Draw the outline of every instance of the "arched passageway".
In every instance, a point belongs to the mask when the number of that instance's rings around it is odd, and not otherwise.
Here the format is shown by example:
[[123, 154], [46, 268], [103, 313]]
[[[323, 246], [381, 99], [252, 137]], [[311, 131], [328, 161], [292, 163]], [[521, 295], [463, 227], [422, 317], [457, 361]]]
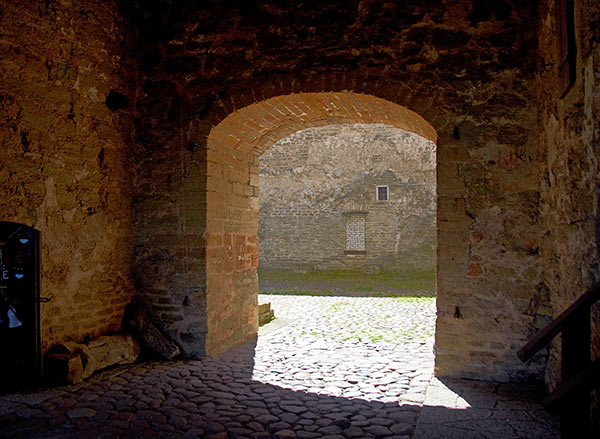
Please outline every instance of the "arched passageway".
[[208, 353], [218, 353], [243, 341], [256, 332], [258, 323], [256, 313], [258, 285], [256, 269], [258, 265], [258, 249], [257, 236], [259, 205], [259, 179], [258, 156], [281, 138], [302, 129], [339, 123], [375, 123], [384, 124], [410, 131], [435, 142], [437, 135], [432, 127], [419, 115], [397, 104], [372, 96], [347, 92], [303, 93], [275, 97], [246, 107], [230, 115], [212, 130], [207, 140], [207, 218], [206, 237], [207, 329], [206, 348]]
[[[569, 62], [576, 74], [569, 90], [559, 70], [565, 45], [555, 44], [559, 2], [475, 1], [441, 2], [299, 2], [276, 8], [272, 2], [175, 2], [158, 0], [121, 7], [121, 2], [106, 1], [75, 9], [67, 2], [4, 2], [1, 20], [7, 49], [1, 61], [4, 70], [1, 165], [3, 188], [1, 219], [31, 225], [42, 232], [42, 296], [55, 296], [42, 310], [42, 347], [118, 330], [126, 304], [141, 297], [168, 332], [194, 357], [227, 349], [253, 330], [249, 320], [247, 332], [233, 333], [254, 290], [242, 275], [236, 289], [221, 296], [207, 292], [207, 276], [217, 277], [210, 265], [227, 264], [226, 248], [214, 229], [242, 222], [243, 207], [214, 213], [217, 192], [207, 187], [245, 188], [228, 182], [253, 149], [235, 149], [227, 138], [219, 149], [207, 148], [206, 141], [212, 128], [248, 106], [293, 93], [363, 93], [407, 107], [424, 117], [438, 133], [438, 293], [437, 370], [439, 374], [505, 381], [543, 377], [545, 358], [526, 366], [514, 354], [547, 318], [556, 316], [598, 279], [597, 151], [598, 37], [594, 32], [599, 2], [572, 2]], [[256, 139], [278, 138], [280, 126], [299, 129], [272, 105], [264, 114], [269, 127], [259, 128]], [[551, 348], [547, 383], [552, 387], [558, 379], [557, 349]], [[304, 110], [314, 123], [332, 115], [314, 102]], [[593, 354], [599, 353], [597, 323], [594, 329]], [[241, 120], [234, 135], [251, 129]], [[236, 297], [246, 286], [250, 298]]]
[[[505, 131], [520, 132], [515, 125], [489, 125], [487, 121], [496, 107], [485, 106], [467, 122], [446, 105], [436, 105], [431, 98], [413, 96], [405, 89], [387, 88], [394, 100], [349, 91], [292, 93], [269, 97], [247, 90], [215, 102], [208, 114], [183, 124], [175, 146], [151, 155], [153, 171], [139, 175], [156, 194], [153, 200], [142, 196], [138, 199], [138, 234], [137, 268], [141, 294], [167, 330], [189, 356], [217, 355], [251, 338], [257, 329], [257, 247], [259, 155], [279, 139], [306, 128], [345, 123], [379, 123], [410, 131], [437, 143], [437, 290], [436, 372], [442, 375], [476, 377], [484, 379], [511, 380], [540, 375], [544, 360], [530, 365], [522, 364], [514, 354], [530, 333], [537, 308], [530, 312], [531, 291], [539, 278], [539, 259], [534, 251], [537, 233], [532, 219], [536, 213], [535, 193], [529, 189], [537, 174], [535, 158], [522, 147], [517, 155], [513, 152], [524, 140]], [[531, 114], [527, 106], [522, 111], [502, 117], [523, 125]], [[399, 104], [405, 100], [428, 119]], [[153, 207], [161, 199], [160, 223]], [[165, 178], [156, 180], [157, 170], [164, 169]]]

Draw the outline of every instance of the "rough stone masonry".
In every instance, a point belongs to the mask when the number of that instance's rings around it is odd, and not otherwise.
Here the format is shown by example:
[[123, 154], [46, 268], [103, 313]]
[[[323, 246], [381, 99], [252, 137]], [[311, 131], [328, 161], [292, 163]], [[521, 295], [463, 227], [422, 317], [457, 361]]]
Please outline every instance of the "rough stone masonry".
[[[258, 236], [261, 268], [292, 269], [332, 269], [387, 270], [410, 269], [430, 270], [435, 268], [435, 144], [413, 133], [383, 125], [356, 124], [319, 127], [299, 131], [277, 142], [260, 157], [260, 212]], [[387, 196], [383, 200], [377, 193], [378, 187], [383, 189]]]
[[[54, 299], [43, 307], [42, 341], [46, 349], [52, 344], [118, 330], [125, 305], [135, 297], [149, 306], [153, 315], [189, 356], [219, 353], [255, 335], [257, 326], [258, 156], [279, 140], [302, 129], [339, 124], [384, 124], [416, 133], [437, 143], [437, 290], [436, 374], [511, 381], [544, 377], [556, 384], [556, 347], [552, 347], [550, 369], [543, 355], [530, 365], [520, 363], [514, 354], [548, 317], [555, 316], [600, 278], [598, 258], [599, 27], [600, 6], [596, 0], [574, 0], [574, 81], [567, 90], [560, 88], [555, 1], [463, 0], [452, 2], [412, 1], [244, 2], [175, 2], [170, 0], [85, 2], [74, 0], [17, 2], [0, 0], [0, 220], [26, 223], [42, 232], [42, 295]], [[598, 328], [594, 328], [594, 358], [599, 355]]]

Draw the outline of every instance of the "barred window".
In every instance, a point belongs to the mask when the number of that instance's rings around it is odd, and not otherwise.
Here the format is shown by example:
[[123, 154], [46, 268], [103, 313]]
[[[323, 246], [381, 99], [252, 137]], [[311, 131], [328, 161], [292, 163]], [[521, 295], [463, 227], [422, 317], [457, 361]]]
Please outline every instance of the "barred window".
[[389, 199], [389, 188], [386, 184], [386, 186], [377, 186], [376, 189], [376, 197], [377, 201], [388, 201]]
[[350, 214], [346, 216], [346, 252], [362, 252], [366, 251], [365, 226], [365, 214]]

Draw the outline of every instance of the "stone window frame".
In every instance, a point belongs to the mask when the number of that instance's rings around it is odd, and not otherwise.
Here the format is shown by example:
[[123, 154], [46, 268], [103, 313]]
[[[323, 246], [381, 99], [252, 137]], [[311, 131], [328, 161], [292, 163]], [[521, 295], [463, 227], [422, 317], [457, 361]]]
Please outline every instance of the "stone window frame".
[[[376, 188], [376, 200], [379, 201], [389, 201], [390, 199], [389, 185], [377, 185]], [[381, 188], [385, 188], [385, 198], [380, 198], [380, 190]]]

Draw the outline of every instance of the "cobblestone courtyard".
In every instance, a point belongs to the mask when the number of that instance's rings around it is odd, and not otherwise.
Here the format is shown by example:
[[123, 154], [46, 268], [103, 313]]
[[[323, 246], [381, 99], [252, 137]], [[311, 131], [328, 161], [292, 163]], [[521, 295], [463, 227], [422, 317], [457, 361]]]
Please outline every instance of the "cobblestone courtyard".
[[270, 301], [278, 319], [263, 328], [257, 341], [240, 347], [222, 356], [201, 361], [186, 361], [141, 363], [99, 373], [83, 384], [30, 394], [6, 395], [0, 398], [0, 437], [55, 438], [131, 438], [135, 437], [206, 438], [420, 438], [557, 438], [555, 421], [536, 405], [526, 401], [530, 397], [528, 388], [520, 387], [515, 397], [514, 386], [496, 384], [432, 380], [435, 303], [433, 298], [403, 298], [260, 296], [260, 302]]

